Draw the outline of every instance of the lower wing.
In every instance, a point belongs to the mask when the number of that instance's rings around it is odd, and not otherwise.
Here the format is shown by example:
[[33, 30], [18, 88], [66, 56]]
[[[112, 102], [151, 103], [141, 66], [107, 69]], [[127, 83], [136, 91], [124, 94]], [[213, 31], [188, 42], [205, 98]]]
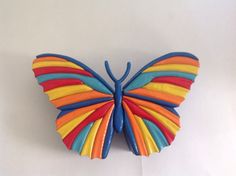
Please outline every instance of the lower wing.
[[112, 115], [114, 107], [114, 101], [107, 101], [109, 102], [104, 102], [89, 106], [71, 110], [63, 111], [59, 114], [56, 121], [56, 125], [57, 131], [61, 136], [65, 145], [70, 149], [77, 151], [80, 155], [85, 156], [92, 158], [106, 158], [110, 148], [110, 146], [114, 131], [113, 124], [113, 117]]
[[159, 152], [163, 148], [171, 144], [175, 137], [176, 133], [180, 128], [179, 115], [175, 112], [173, 108], [169, 108], [158, 105], [147, 101], [125, 96], [123, 98], [123, 106], [125, 111], [124, 128], [124, 133], [130, 149], [137, 155], [143, 155], [147, 156], [154, 152]]

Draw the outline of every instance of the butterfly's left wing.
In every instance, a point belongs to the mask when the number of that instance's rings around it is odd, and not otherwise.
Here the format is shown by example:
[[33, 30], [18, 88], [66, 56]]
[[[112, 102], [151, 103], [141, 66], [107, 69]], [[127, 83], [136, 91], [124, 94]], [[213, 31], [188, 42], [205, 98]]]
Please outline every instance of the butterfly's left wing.
[[56, 123], [57, 131], [60, 135], [67, 148], [75, 150], [82, 155], [87, 155], [92, 158], [104, 158], [107, 156], [110, 146], [113, 133], [113, 119], [112, 115], [114, 106], [113, 99], [113, 90], [99, 75], [82, 63], [72, 58], [65, 56], [54, 54], [44, 54], [37, 56], [33, 63], [33, 70], [39, 83], [43, 88], [44, 92], [48, 95], [49, 99], [53, 105], [61, 111], [57, 118]]
[[193, 83], [198, 71], [199, 63], [197, 58], [191, 54], [187, 53], [170, 53], [154, 60], [142, 68], [124, 87], [123, 107], [125, 111], [124, 125], [125, 135], [130, 148], [136, 155], [148, 155], [153, 152], [159, 152], [164, 147], [170, 145], [180, 127], [179, 117], [178, 113], [173, 109], [181, 104], [189, 90], [192, 83]]

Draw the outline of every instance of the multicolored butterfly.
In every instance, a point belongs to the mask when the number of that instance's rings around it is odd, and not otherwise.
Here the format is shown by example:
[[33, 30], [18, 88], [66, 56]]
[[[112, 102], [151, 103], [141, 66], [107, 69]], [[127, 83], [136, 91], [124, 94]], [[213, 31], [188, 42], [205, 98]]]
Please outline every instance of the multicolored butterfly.
[[119, 133], [123, 132], [130, 150], [135, 154], [147, 156], [154, 152], [159, 152], [162, 148], [171, 144], [175, 137], [176, 133], [180, 128], [180, 121], [179, 116], [174, 108], [179, 106], [184, 99], [197, 74], [199, 66], [199, 61], [194, 55], [182, 52], [176, 52], [165, 55], [154, 60], [145, 66], [139, 71], [122, 87], [122, 83], [126, 78], [130, 71], [131, 65], [128, 61], [126, 70], [123, 76], [119, 79], [115, 78], [110, 69], [108, 62], [105, 60], [105, 67], [108, 74], [115, 84], [115, 90], [111, 87], [94, 71], [82, 63], [72, 58], [66, 56], [55, 54], [43, 54], [38, 56], [33, 62], [33, 69], [35, 76], [52, 103], [61, 111], [56, 120], [56, 128], [67, 148], [76, 151], [82, 156], [86, 155], [92, 158], [105, 158], [108, 154], [114, 132], [115, 131]]

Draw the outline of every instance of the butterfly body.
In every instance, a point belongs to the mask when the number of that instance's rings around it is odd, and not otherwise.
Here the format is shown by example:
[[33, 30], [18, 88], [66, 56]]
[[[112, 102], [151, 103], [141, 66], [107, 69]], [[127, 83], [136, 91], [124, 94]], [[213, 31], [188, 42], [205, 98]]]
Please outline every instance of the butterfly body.
[[116, 79], [114, 75], [113, 75], [109, 66], [108, 61], [105, 61], [105, 67], [108, 74], [114, 83], [115, 89], [114, 94], [113, 92], [115, 102], [114, 117], [114, 127], [116, 131], [116, 132], [120, 133], [122, 132], [124, 116], [124, 112], [122, 104], [123, 91], [122, 88], [122, 82], [125, 80], [128, 75], [130, 71], [131, 65], [128, 61], [127, 66], [127, 67], [125, 72], [121, 78], [120, 79]]
[[115, 92], [114, 97], [115, 101], [114, 118], [114, 127], [117, 132], [120, 133], [122, 132], [123, 124], [123, 115], [122, 98], [122, 90], [121, 83], [122, 82], [119, 81], [115, 82]]
[[194, 80], [197, 74], [199, 65], [198, 59], [192, 54], [181, 52], [176, 52], [165, 55], [152, 61], [146, 65], [138, 72], [122, 87], [122, 83], [126, 78], [130, 71], [131, 65], [128, 61], [126, 71], [120, 79], [115, 78], [110, 69], [108, 62], [105, 60], [105, 67], [108, 74], [114, 83], [114, 89], [95, 72], [84, 64], [70, 57], [56, 54], [44, 54], [37, 56], [33, 63], [33, 69], [35, 76], [52, 103], [61, 111], [56, 120], [56, 128], [67, 148], [76, 151], [82, 156], [86, 155], [92, 158], [106, 158], [109, 150], [114, 132], [120, 133], [123, 132], [128, 145], [130, 149], [134, 154], [147, 156], [154, 152], [160, 152], [161, 149], [171, 144], [174, 139], [177, 132], [180, 128], [180, 122], [178, 113], [173, 109], [180, 105]]

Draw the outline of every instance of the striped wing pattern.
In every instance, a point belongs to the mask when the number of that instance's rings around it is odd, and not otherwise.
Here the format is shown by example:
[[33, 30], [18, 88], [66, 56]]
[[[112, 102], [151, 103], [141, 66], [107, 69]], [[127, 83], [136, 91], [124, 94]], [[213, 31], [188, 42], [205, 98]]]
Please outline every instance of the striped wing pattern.
[[114, 107], [113, 101], [108, 101], [76, 109], [71, 110], [63, 111], [59, 114], [56, 121], [56, 125], [57, 131], [60, 135], [68, 149], [76, 150], [80, 155], [85, 156], [92, 158], [106, 158], [109, 150], [114, 131], [113, 126], [113, 121], [112, 114]]
[[[52, 103], [61, 111], [58, 116], [56, 122], [56, 128], [67, 148], [76, 151], [83, 156], [88, 156], [91, 158], [106, 158], [110, 147], [114, 131], [113, 124], [113, 111], [115, 107], [113, 97], [113, 90], [102, 78], [89, 68], [83, 64], [69, 57], [55, 54], [44, 54], [37, 57], [33, 63], [33, 69], [35, 76]], [[173, 109], [179, 106], [184, 99], [197, 74], [199, 66], [199, 62], [196, 57], [188, 53], [170, 53], [155, 60], [143, 67], [123, 88], [123, 98], [122, 103], [124, 111], [124, 124], [123, 129], [129, 148], [137, 155], [142, 155], [147, 156], [154, 152], [159, 152], [166, 146], [170, 145], [174, 139], [177, 132], [180, 128], [180, 122], [178, 113]]]
[[86, 155], [92, 158], [105, 158], [109, 150], [111, 141], [113, 134], [113, 120], [112, 115], [114, 107], [113, 96], [113, 91], [105, 81], [89, 68], [80, 62], [66, 56], [51, 54], [44, 54], [38, 56], [33, 62], [33, 70], [38, 82], [43, 88], [44, 92], [48, 95], [49, 99], [61, 112], [58, 116], [56, 122], [56, 127], [58, 132], [61, 136], [67, 148], [77, 151], [81, 155]]
[[159, 58], [153, 61], [144, 67], [125, 85], [124, 90], [125, 95], [134, 97], [171, 107], [175, 107], [179, 106], [184, 99], [186, 95], [190, 89], [191, 84], [193, 83], [198, 71], [199, 66], [199, 62], [197, 58], [191, 54], [185, 53], [170, 53]]
[[198, 71], [199, 65], [198, 59], [194, 56], [188, 53], [170, 53], [159, 58], [146, 65], [124, 86], [123, 106], [125, 111], [124, 130], [127, 142], [131, 150], [138, 155], [144, 155], [146, 156], [154, 152], [159, 152], [162, 148], [171, 144], [174, 139], [177, 132], [180, 128], [179, 116], [173, 107], [178, 107], [183, 100], [190, 89], [191, 84], [193, 83]]

